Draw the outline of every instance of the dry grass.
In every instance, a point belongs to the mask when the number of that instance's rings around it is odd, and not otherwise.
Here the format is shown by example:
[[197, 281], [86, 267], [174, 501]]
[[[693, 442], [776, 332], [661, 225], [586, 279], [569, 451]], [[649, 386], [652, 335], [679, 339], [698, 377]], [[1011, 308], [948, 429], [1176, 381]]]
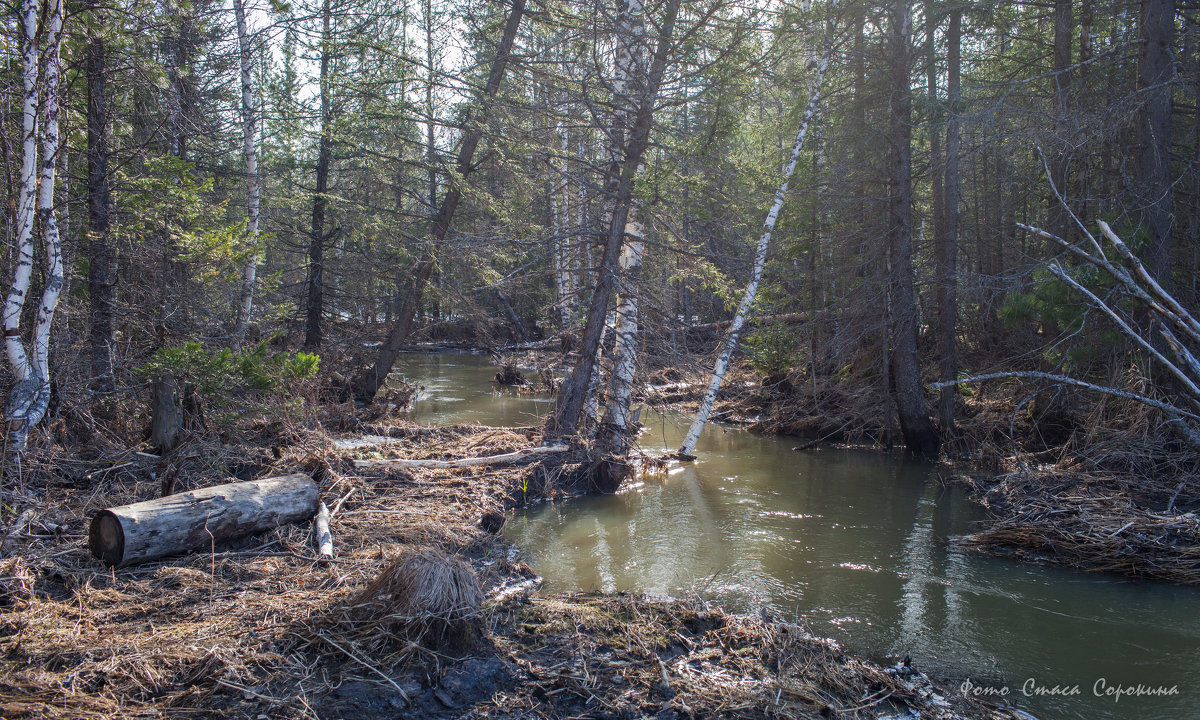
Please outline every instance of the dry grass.
[[[887, 668], [844, 654], [836, 644], [810, 636], [801, 626], [729, 614], [693, 601], [653, 601], [638, 597], [563, 595], [541, 598], [497, 611], [497, 648], [530, 678], [526, 683], [496, 700], [500, 712], [514, 715], [526, 708], [537, 708], [537, 717], [639, 717], [768, 718], [869, 718], [891, 716], [930, 718], [999, 718], [1012, 716], [948, 695], [943, 697], [926, 677], [913, 669]], [[483, 717], [489, 713], [477, 712], [467, 717]]]
[[349, 603], [345, 618], [358, 627], [367, 627], [375, 637], [390, 634], [412, 642], [428, 643], [436, 647], [448, 640], [456, 642], [468, 637], [475, 628], [483, 601], [483, 596], [474, 569], [463, 560], [432, 547], [419, 547], [405, 550]]
[[[481, 514], [501, 511], [527, 468], [357, 472], [347, 458], [367, 450], [338, 451], [320, 426], [252, 421], [240, 436], [264, 445], [222, 445], [193, 441], [167, 462], [128, 451], [89, 460], [48, 444], [27, 455], [18, 479], [11, 472], [1, 500], [17, 517], [5, 513], [7, 560], [0, 561], [0, 716], [39, 718], [203, 717], [226, 716], [314, 717], [328, 691], [347, 677], [379, 678], [329, 645], [314, 645], [310, 629], [353, 600], [407, 545], [433, 547], [479, 561], [496, 553], [497, 538], [477, 527]], [[325, 566], [317, 562], [307, 526], [289, 526], [213, 550], [114, 571], [107, 570], [86, 551], [86, 523], [98, 509], [158, 496], [163, 469], [174, 469], [178, 491], [227, 480], [236, 472], [260, 476], [299, 470], [312, 473], [329, 505], [345, 500], [333, 523], [337, 560]], [[401, 435], [383, 451], [419, 455], [501, 452], [528, 443], [523, 435], [499, 429], [466, 426], [444, 430], [397, 424], [373, 427], [381, 435]], [[494, 556], [484, 582], [493, 584], [512, 567]]]

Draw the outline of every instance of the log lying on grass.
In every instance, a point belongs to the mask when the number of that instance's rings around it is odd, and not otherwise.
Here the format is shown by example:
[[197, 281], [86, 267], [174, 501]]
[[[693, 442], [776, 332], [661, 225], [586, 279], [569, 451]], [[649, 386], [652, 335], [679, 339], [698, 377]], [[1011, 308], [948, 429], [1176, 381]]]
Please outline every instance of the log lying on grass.
[[94, 556], [111, 566], [121, 567], [169, 555], [210, 548], [216, 544], [237, 539], [282, 525], [311, 519], [317, 512], [319, 491], [315, 482], [305, 474], [291, 474], [254, 481], [225, 484], [100, 511], [92, 520], [89, 532], [89, 548]]
[[501, 464], [511, 464], [535, 455], [566, 452], [569, 448], [565, 445], [554, 445], [529, 448], [510, 453], [489, 456], [449, 460], [419, 459], [374, 459], [354, 460], [355, 468], [370, 468], [374, 467], [393, 468], [428, 468], [449, 469]]

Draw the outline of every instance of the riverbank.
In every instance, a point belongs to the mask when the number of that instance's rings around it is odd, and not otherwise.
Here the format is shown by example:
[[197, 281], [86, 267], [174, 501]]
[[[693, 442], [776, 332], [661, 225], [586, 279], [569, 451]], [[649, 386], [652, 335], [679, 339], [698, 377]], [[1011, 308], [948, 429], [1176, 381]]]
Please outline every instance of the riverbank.
[[[537, 467], [355, 469], [353, 457], [443, 458], [498, 454], [534, 444], [537, 433], [468, 425], [432, 429], [386, 420], [356, 429], [376, 436], [374, 444], [334, 441], [347, 418], [326, 417], [323, 429], [261, 423], [241, 444], [185, 448], [176, 462], [179, 490], [216, 482], [234, 465], [253, 476], [302, 469], [318, 480], [325, 500], [342, 504], [333, 521], [337, 558], [321, 565], [311, 549], [309, 527], [292, 526], [214, 550], [110, 572], [91, 559], [84, 546], [86, 521], [100, 507], [154, 497], [161, 486], [157, 459], [132, 452], [84, 461], [78, 457], [30, 455], [17, 491], [40, 512], [27, 514], [9, 531], [2, 574], [0, 715], [10, 718], [269, 717], [509, 717], [517, 715], [619, 717], [1014, 717], [937, 688], [913, 668], [889, 668], [855, 657], [791, 624], [729, 615], [698, 600], [662, 602], [629, 596], [529, 595], [531, 571], [510, 559], [507, 545], [480, 520], [553, 490]], [[469, 561], [485, 591], [481, 638], [467, 648], [426, 648], [408, 642], [361, 648], [358, 637], [332, 621], [395, 556], [414, 546], [436, 548]]]

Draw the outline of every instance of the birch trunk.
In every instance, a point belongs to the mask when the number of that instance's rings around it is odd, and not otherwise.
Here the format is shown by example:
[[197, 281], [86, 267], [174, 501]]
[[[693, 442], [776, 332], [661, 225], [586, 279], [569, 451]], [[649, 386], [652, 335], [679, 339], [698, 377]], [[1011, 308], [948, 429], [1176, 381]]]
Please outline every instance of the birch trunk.
[[783, 170], [783, 178], [764, 223], [763, 232], [758, 241], [751, 279], [746, 288], [728, 332], [721, 345], [706, 394], [689, 430], [676, 454], [680, 458], [690, 458], [714, 404], [740, 333], [755, 299], [762, 275], [772, 234], [787, 194], [789, 184], [801, 153], [808, 130], [819, 104], [824, 75], [828, 67], [832, 48], [832, 38], [828, 38], [826, 48], [819, 61], [813, 88], [794, 141], [790, 156]]
[[637, 358], [636, 338], [638, 327], [638, 295], [644, 242], [642, 227], [635, 219], [627, 223], [625, 231], [627, 237], [621, 261], [622, 286], [617, 305], [617, 321], [613, 368], [610, 378], [600, 440], [602, 454], [616, 453], [623, 455], [629, 450], [626, 441], [629, 431], [631, 398]]
[[257, 146], [255, 134], [255, 99], [253, 85], [253, 55], [244, 6], [244, 0], [233, 0], [237, 24], [241, 78], [241, 114], [244, 138], [244, 155], [247, 189], [247, 244], [252, 250], [243, 268], [240, 296], [234, 332], [234, 342], [240, 342], [246, 331], [252, 311], [258, 260], [257, 242], [260, 208], [260, 189]]
[[[17, 380], [9, 398], [7, 410], [9, 448], [16, 453], [24, 450], [29, 430], [45, 415], [50, 397], [48, 350], [51, 326], [64, 279], [60, 237], [54, 207], [54, 194], [59, 146], [59, 115], [60, 55], [63, 21], [63, 0], [50, 0], [47, 10], [45, 66], [45, 125], [42, 133], [40, 178], [35, 181], [34, 172], [38, 159], [36, 114], [38, 95], [37, 9], [35, 0], [26, 0], [23, 5], [24, 73], [22, 192], [18, 220], [18, 264], [16, 277], [5, 308], [5, 332], [7, 349]], [[32, 273], [33, 215], [34, 203], [43, 226], [46, 280], [33, 332], [32, 359], [19, 338], [19, 317]]]
[[17, 211], [17, 228], [16, 232], [17, 258], [13, 282], [7, 295], [3, 316], [6, 353], [19, 387], [27, 382], [31, 374], [29, 358], [20, 336], [20, 318], [32, 276], [33, 256], [33, 234], [36, 206], [38, 75], [38, 49], [37, 45], [38, 5], [36, 0], [22, 0], [22, 50], [23, 76], [21, 185]]
[[[617, 283], [619, 293], [616, 312], [614, 358], [606, 395], [604, 418], [597, 428], [599, 437], [598, 454], [624, 456], [628, 451], [627, 432], [634, 371], [636, 364], [637, 307], [643, 246], [642, 226], [632, 217], [634, 212], [631, 206], [621, 232], [623, 236]], [[618, 17], [617, 30], [619, 46], [615, 63], [615, 91], [617, 99], [610, 152], [612, 177], [618, 177], [621, 163], [628, 162], [624, 150], [624, 137], [637, 104], [651, 102], [644, 96], [645, 74], [645, 33], [644, 10], [641, 0], [629, 0]]]
[[[567, 180], [567, 169], [564, 165], [562, 169], [562, 178], [551, 198], [555, 225], [554, 231], [553, 252], [555, 267], [556, 289], [562, 330], [570, 328], [572, 321], [572, 300], [573, 290], [571, 286], [570, 267], [570, 238], [567, 230], [570, 224], [569, 191]], [[565, 158], [569, 150], [567, 130], [561, 126], [558, 131], [560, 136], [562, 153]]]

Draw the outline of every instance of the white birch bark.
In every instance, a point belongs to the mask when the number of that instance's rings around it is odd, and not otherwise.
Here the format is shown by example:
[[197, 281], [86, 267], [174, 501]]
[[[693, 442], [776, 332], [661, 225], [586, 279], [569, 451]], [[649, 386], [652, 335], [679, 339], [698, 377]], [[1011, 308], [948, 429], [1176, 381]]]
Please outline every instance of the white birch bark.
[[610, 432], [623, 435], [629, 427], [630, 408], [637, 353], [636, 338], [638, 327], [638, 284], [644, 244], [642, 226], [635, 220], [630, 220], [626, 225], [626, 242], [621, 259], [621, 285], [617, 308], [617, 320], [613, 370], [611, 374], [603, 422], [611, 427]]
[[819, 105], [822, 83], [829, 63], [832, 39], [827, 39], [827, 46], [818, 64], [812, 92], [797, 132], [789, 158], [783, 170], [783, 178], [764, 223], [763, 232], [758, 241], [751, 279], [746, 288], [728, 332], [721, 345], [704, 399], [682, 444], [676, 454], [682, 457], [691, 456], [703, 428], [706, 423], [720, 388], [732, 354], [737, 345], [739, 334], [755, 299], [762, 275], [772, 234], [787, 193], [789, 184], [801, 153], [808, 129]]
[[[601, 443], [613, 450], [628, 425], [633, 376], [636, 363], [637, 306], [638, 284], [643, 251], [642, 230], [631, 209], [624, 230], [625, 234], [617, 280], [619, 291], [615, 324], [615, 339], [613, 369], [609, 378], [603, 421], [606, 431]], [[617, 20], [617, 51], [615, 59], [614, 92], [616, 96], [616, 113], [610, 148], [613, 173], [625, 162], [625, 138], [638, 102], [649, 102], [647, 98], [641, 97], [646, 70], [644, 61], [645, 29], [642, 0], [627, 0], [620, 8]]]
[[[556, 289], [561, 325], [564, 330], [570, 328], [572, 321], [571, 303], [573, 291], [569, 274], [570, 258], [569, 238], [566, 230], [570, 226], [569, 195], [565, 163], [561, 173], [560, 180], [551, 198], [555, 226], [554, 231], [553, 252], [555, 267]], [[564, 159], [568, 151], [568, 140], [566, 128], [560, 126], [558, 130], [561, 140], [561, 148]]]
[[[40, 177], [35, 182], [34, 173], [38, 160], [37, 136], [38, 62], [36, 0], [26, 0], [23, 4], [23, 77], [24, 81], [22, 186], [18, 220], [18, 267], [5, 309], [6, 346], [18, 380], [10, 395], [6, 414], [9, 421], [8, 447], [15, 452], [23, 451], [29, 431], [45, 414], [50, 397], [48, 352], [51, 326], [64, 279], [60, 236], [54, 208], [54, 195], [59, 146], [59, 123], [60, 53], [63, 23], [63, 0], [49, 0], [46, 25], [45, 80], [45, 124], [41, 139], [41, 158]], [[32, 273], [33, 215], [35, 205], [43, 225], [46, 278], [33, 333], [32, 359], [27, 353], [19, 336], [19, 317]]]
[[22, 161], [20, 173], [20, 191], [17, 210], [16, 246], [18, 255], [12, 284], [6, 297], [3, 317], [6, 353], [19, 386], [30, 378], [30, 362], [20, 335], [20, 317], [31, 280], [33, 261], [33, 234], [36, 204], [38, 75], [38, 49], [37, 45], [38, 5], [36, 0], [22, 0], [22, 54], [23, 76], [22, 131]]
[[244, 5], [244, 0], [233, 0], [236, 18], [240, 56], [241, 86], [241, 115], [244, 137], [244, 157], [247, 187], [247, 243], [253, 249], [243, 268], [241, 289], [234, 334], [235, 341], [240, 341], [245, 334], [252, 312], [258, 261], [257, 243], [260, 211], [260, 188], [256, 134], [256, 109], [253, 82], [253, 54]]

